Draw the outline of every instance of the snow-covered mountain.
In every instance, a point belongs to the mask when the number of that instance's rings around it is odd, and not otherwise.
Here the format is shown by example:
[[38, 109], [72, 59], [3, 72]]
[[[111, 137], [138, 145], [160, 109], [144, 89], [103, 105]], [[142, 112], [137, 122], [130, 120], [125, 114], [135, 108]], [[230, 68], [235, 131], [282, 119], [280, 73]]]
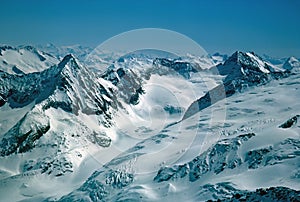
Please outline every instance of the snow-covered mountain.
[[[97, 66], [97, 62], [102, 55], [91, 63], [78, 61], [74, 55], [67, 55], [59, 60], [35, 48], [32, 56], [24, 55], [18, 60], [14, 57], [5, 66], [1, 66], [0, 77], [0, 201], [166, 201], [247, 200], [286, 201], [299, 200], [299, 169], [300, 127], [298, 121], [300, 115], [299, 95], [298, 90], [300, 86], [299, 63], [295, 58], [289, 58], [282, 67], [274, 65], [254, 53], [237, 52], [228, 58], [220, 54], [201, 58], [189, 55], [179, 57], [158, 51], [146, 50], [124, 55], [113, 61], [112, 57], [101, 64], [107, 64], [105, 71]], [[30, 62], [38, 53], [54, 58], [53, 63], [39, 63], [37, 67]], [[24, 73], [16, 73], [6, 68], [15, 61], [27, 61], [25, 67], [18, 63]], [[8, 52], [3, 53], [3, 58], [7, 59]], [[11, 48], [16, 55], [19, 49]], [[27, 71], [28, 64], [32, 71]]]
[[214, 88], [210, 90], [202, 97], [194, 102], [189, 108], [186, 112], [184, 118], [186, 118], [221, 100], [225, 98], [233, 95], [238, 92], [242, 92], [249, 87], [262, 85], [268, 83], [274, 79], [278, 79], [287, 77], [290, 75], [290, 71], [279, 68], [265, 61], [258, 56], [254, 53], [245, 53], [237, 51], [222, 64], [220, 64], [215, 67], [211, 68], [212, 72], [225, 76], [222, 83]]
[[[0, 144], [1, 146], [0, 155], [7, 161], [17, 158], [22, 158], [17, 164], [20, 169], [14, 175], [22, 174], [24, 172], [36, 172], [45, 173], [57, 176], [63, 175], [67, 172], [73, 172], [84, 155], [81, 151], [83, 147], [92, 143], [101, 147], [108, 147], [112, 141], [106, 129], [112, 124], [111, 117], [117, 107], [112, 96], [113, 87], [101, 83], [101, 79], [97, 78], [77, 61], [72, 55], [67, 55], [61, 62], [43, 71], [21, 75], [13, 75], [0, 71], [1, 94], [1, 135]], [[6, 170], [8, 165], [3, 164], [2, 169]], [[5, 177], [7, 172], [3, 172]]]
[[21, 46], [17, 48], [5, 45], [1, 45], [3, 46], [0, 46], [0, 70], [4, 71], [11, 74], [20, 74], [36, 72], [44, 70], [55, 64], [57, 64], [59, 60], [55, 57], [48, 53], [41, 51], [37, 49], [32, 46]]
[[283, 65], [282, 68], [287, 70], [294, 71], [299, 71], [300, 65], [300, 64], [299, 60], [294, 57], [290, 57], [290, 59], [289, 57]]
[[[89, 179], [74, 191], [60, 199], [60, 201], [76, 200], [109, 201], [137, 200], [154, 201], [160, 200], [171, 201], [177, 200], [182, 201], [226, 200], [231, 201], [244, 199], [248, 201], [257, 200], [277, 201], [294, 200], [299, 200], [299, 182], [299, 127], [297, 123], [298, 115], [291, 117], [299, 109], [299, 105], [296, 101], [299, 95], [286, 91], [287, 87], [295, 90], [300, 85], [290, 80], [299, 80], [299, 75], [293, 75], [292, 78], [283, 78], [240, 94], [233, 95], [226, 100], [227, 112], [225, 120], [215, 119], [209, 119], [212, 110], [219, 111], [225, 108], [223, 104], [217, 103], [201, 111], [199, 116], [193, 116], [178, 123], [167, 127], [158, 134], [138, 143], [133, 147], [128, 149], [91, 175]], [[186, 144], [188, 138], [195, 140]], [[252, 102], [261, 104], [253, 106]], [[276, 116], [281, 112], [281, 117]], [[160, 152], [156, 153], [159, 148]], [[285, 98], [289, 95], [289, 99]]]

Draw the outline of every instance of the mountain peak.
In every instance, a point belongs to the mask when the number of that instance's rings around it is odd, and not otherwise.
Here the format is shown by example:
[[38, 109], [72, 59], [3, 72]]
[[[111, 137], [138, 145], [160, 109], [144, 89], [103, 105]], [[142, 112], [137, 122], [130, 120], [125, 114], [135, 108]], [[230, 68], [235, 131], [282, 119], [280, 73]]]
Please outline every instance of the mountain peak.
[[79, 63], [76, 59], [72, 54], [69, 54], [65, 56], [57, 66], [59, 70], [59, 71], [63, 72], [67, 71], [68, 68], [71, 72], [69, 73], [75, 74], [73, 73], [77, 72], [80, 68], [81, 67]]
[[243, 75], [251, 75], [248, 73], [254, 74], [252, 73], [258, 74], [265, 73], [269, 73], [275, 69], [269, 64], [253, 52], [246, 52], [236, 51], [233, 55], [228, 58], [223, 65], [219, 65], [218, 68], [220, 74], [223, 75], [235, 74], [236, 75], [237, 73]]
[[60, 63], [65, 64], [69, 62], [71, 60], [75, 60], [75, 57], [71, 54], [69, 54], [65, 56]]
[[283, 65], [283, 68], [287, 70], [291, 70], [296, 68], [300, 68], [300, 64], [299, 60], [294, 57], [289, 57]]
[[245, 53], [240, 51], [237, 51], [235, 52], [229, 57], [227, 61], [239, 63], [242, 63], [243, 62], [243, 58], [247, 57], [246, 56], [246, 51]]

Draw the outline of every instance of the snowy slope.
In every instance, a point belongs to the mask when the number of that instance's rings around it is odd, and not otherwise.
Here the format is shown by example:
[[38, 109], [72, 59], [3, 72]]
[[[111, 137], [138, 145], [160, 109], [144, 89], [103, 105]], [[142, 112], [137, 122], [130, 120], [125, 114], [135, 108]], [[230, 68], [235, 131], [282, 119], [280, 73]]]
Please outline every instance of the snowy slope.
[[[169, 67], [164, 67], [153, 63], [154, 57], [163, 55], [155, 53], [154, 56], [136, 58], [137, 55], [126, 56], [124, 61], [120, 60], [96, 79], [93, 72], [82, 66], [70, 55], [66, 56], [60, 63], [42, 72], [18, 76], [12, 75], [2, 72], [1, 80], [2, 84], [1, 95], [3, 113], [6, 113], [10, 117], [14, 115], [16, 110], [23, 110], [16, 121], [5, 119], [6, 124], [2, 134], [2, 156], [8, 161], [19, 157], [20, 161], [8, 167], [6, 165], [2, 166], [3, 173], [3, 181], [10, 181], [11, 187], [18, 186], [19, 183], [9, 180], [17, 176], [30, 173], [34, 176], [42, 174], [59, 177], [67, 176], [76, 179], [82, 179], [86, 174], [90, 174], [92, 169], [96, 169], [99, 162], [104, 163], [132, 145], [156, 133], [167, 124], [180, 119], [184, 110], [196, 97], [192, 93], [195, 87], [192, 81], [186, 81], [185, 77], [179, 73], [175, 66], [183, 67], [189, 64], [187, 62], [177, 61]], [[86, 168], [81, 161], [91, 161], [89, 156], [99, 149], [90, 143], [106, 147], [110, 145], [113, 140], [113, 147], [101, 152], [101, 159]], [[32, 184], [32, 180], [30, 177], [27, 182], [31, 187], [27, 191], [41, 189]], [[48, 149], [48, 154], [42, 158], [37, 155]], [[21, 167], [21, 171], [11, 171], [12, 167]], [[157, 81], [164, 82], [165, 86], [157, 85]], [[177, 85], [173, 84], [174, 79], [178, 80]], [[199, 84], [198, 85], [206, 87], [205, 83]], [[119, 112], [113, 115], [118, 107]], [[162, 93], [166, 95], [158, 99]], [[20, 199], [25, 196], [16, 196]], [[185, 91], [188, 87], [191, 91]], [[141, 136], [141, 132], [146, 134]], [[126, 136], [122, 134], [131, 134]], [[185, 73], [189, 73], [188, 69]]]
[[251, 87], [256, 86], [263, 85], [275, 79], [278, 79], [287, 77], [292, 74], [290, 71], [278, 68], [263, 60], [258, 56], [253, 53], [236, 52], [223, 63], [225, 64], [220, 64], [210, 69], [213, 72], [224, 76], [223, 82], [214, 88], [210, 90], [202, 97], [191, 104], [189, 108], [186, 112], [183, 118], [187, 118], [201, 110], [210, 106], [215, 103], [233, 95], [238, 92], [242, 92]]
[[[277, 188], [265, 189], [255, 192], [256, 188], [284, 186], [292, 189], [299, 190], [298, 178], [299, 174], [299, 128], [293, 116], [299, 109], [297, 89], [299, 88], [299, 75], [273, 71], [263, 62], [253, 54], [242, 53], [234, 65], [232, 62], [237, 55], [233, 55], [226, 65], [231, 61], [235, 77], [225, 77], [226, 82], [241, 81], [250, 83], [254, 81], [252, 77], [257, 77], [255, 82], [242, 92], [237, 91], [230, 94], [230, 97], [208, 105], [191, 116], [186, 117], [181, 121], [165, 126], [161, 130], [136, 143], [134, 147], [129, 147], [94, 173], [79, 188], [59, 200], [63, 201], [85, 199], [94, 201], [103, 200], [124, 201], [122, 200], [171, 201], [177, 200], [184, 201], [195, 201], [223, 199], [229, 199], [234, 196], [249, 199], [263, 197], [267, 200], [276, 200], [274, 193], [282, 193], [281, 197], [294, 198], [300, 193], [284, 188]], [[172, 63], [168, 60], [163, 63], [169, 67]], [[219, 112], [226, 111], [225, 117]], [[282, 124], [289, 126], [282, 129]], [[263, 77], [267, 80], [259, 80]], [[260, 105], [252, 105], [256, 102]], [[127, 131], [129, 135], [132, 131]]]
[[[1, 157], [1, 191], [8, 182], [11, 189], [20, 186], [19, 180], [24, 178], [21, 176], [34, 176], [24, 180], [31, 184], [35, 178], [41, 175], [49, 175], [49, 180], [64, 175], [69, 176], [80, 167], [80, 162], [96, 150], [110, 146], [113, 135], [110, 131], [109, 127], [112, 123], [112, 115], [117, 109], [116, 104], [112, 98], [113, 85], [102, 85], [101, 81], [94, 74], [84, 67], [71, 55], [67, 55], [59, 64], [55, 65], [48, 69], [40, 72], [23, 75], [12, 75], [1, 71], [0, 81], [1, 85], [0, 93], [2, 102], [0, 111], [1, 115], [5, 114], [8, 118], [3, 118], [5, 126], [1, 131], [0, 143], [1, 147], [0, 153]], [[15, 201], [22, 199], [22, 195], [16, 195]], [[1, 196], [6, 197], [9, 192], [1, 192]], [[42, 188], [34, 186], [32, 190]]]
[[[60, 200], [63, 201], [85, 199], [89, 198], [94, 201], [101, 200], [136, 200], [155, 201], [159, 200], [170, 201], [178, 200], [183, 201], [196, 201], [226, 199], [233, 197], [244, 197], [251, 201], [251, 197], [265, 197], [265, 200], [279, 200], [272, 192], [279, 193], [282, 198], [289, 197], [295, 199], [299, 193], [278, 186], [288, 187], [295, 190], [299, 190], [299, 126], [295, 121], [283, 130], [281, 125], [290, 119], [300, 108], [298, 101], [300, 95], [296, 93], [300, 83], [291, 81], [299, 81], [299, 75], [294, 75], [290, 77], [272, 81], [266, 85], [255, 88], [243, 93], [236, 94], [226, 99], [225, 103], [218, 103], [204, 110], [192, 117], [174, 125], [165, 128], [158, 134], [140, 142], [133, 147], [128, 149], [101, 168], [96, 172], [79, 188]], [[218, 111], [227, 107], [227, 114], [224, 120], [211, 119], [211, 110]], [[254, 192], [258, 188], [266, 188], [268, 187], [279, 187], [265, 190]], [[256, 102], [260, 105], [252, 105]]]
[[58, 63], [58, 59], [50, 54], [39, 50], [31, 46], [21, 46], [17, 48], [12, 47], [3, 45], [4, 46], [0, 46], [0, 70], [4, 71], [11, 74], [19, 74], [36, 72], [44, 70]]
[[299, 121], [300, 110], [298, 89], [300, 77], [297, 64], [285, 69], [274, 66], [254, 53], [236, 52], [223, 63], [206, 70], [211, 65], [215, 65], [215, 61], [208, 57], [203, 60], [191, 56], [179, 58], [159, 52], [147, 50], [126, 55], [113, 62], [108, 62], [109, 66], [104, 72], [101, 68], [97, 73], [81, 64], [71, 55], [66, 56], [60, 63], [42, 72], [18, 76], [1, 72], [1, 103], [0, 113], [8, 116], [0, 120], [5, 127], [1, 128], [0, 201], [77, 201], [191, 201], [248, 199], [278, 200], [280, 196], [284, 200], [296, 200], [300, 188], [299, 181]]

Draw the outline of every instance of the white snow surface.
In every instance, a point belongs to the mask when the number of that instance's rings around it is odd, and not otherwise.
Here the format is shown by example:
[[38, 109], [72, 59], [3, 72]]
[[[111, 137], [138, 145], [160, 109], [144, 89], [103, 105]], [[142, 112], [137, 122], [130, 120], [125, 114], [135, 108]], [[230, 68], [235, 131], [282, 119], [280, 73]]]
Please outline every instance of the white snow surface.
[[[56, 201], [72, 192], [77, 199], [82, 197], [76, 190], [86, 181], [93, 179], [98, 180], [105, 184], [106, 176], [99, 171], [106, 173], [111, 169], [134, 174], [134, 181], [121, 189], [113, 188], [105, 199], [109, 201], [132, 199], [147, 201], [201, 201], [206, 200], [206, 195], [200, 193], [199, 187], [208, 184], [215, 184], [225, 182], [231, 183], [236, 189], [247, 190], [254, 190], [261, 187], [284, 186], [298, 190], [300, 189], [299, 178], [295, 177], [300, 172], [299, 155], [272, 165], [261, 166], [255, 169], [251, 169], [244, 163], [233, 169], [226, 169], [218, 174], [211, 172], [206, 173], [198, 180], [191, 182], [187, 177], [159, 182], [153, 180], [157, 175], [160, 168], [188, 163], [215, 145], [219, 141], [234, 138], [241, 135], [254, 132], [255, 136], [242, 143], [236, 154], [244, 161], [248, 152], [276, 145], [289, 138], [299, 140], [300, 136], [299, 124], [287, 129], [277, 127], [288, 119], [300, 113], [300, 92], [300, 75], [296, 74], [284, 79], [274, 80], [265, 85], [250, 88], [242, 93], [238, 93], [211, 106], [182, 121], [184, 113], [191, 103], [203, 96], [206, 92], [219, 84], [222, 77], [216, 75], [212, 75], [208, 72], [192, 73], [190, 80], [176, 74], [161, 75], [154, 72], [149, 79], [143, 78], [143, 88], [145, 93], [140, 95], [139, 102], [135, 105], [130, 105], [121, 100], [123, 108], [119, 108], [112, 118], [113, 123], [111, 127], [105, 127], [101, 125], [98, 116], [79, 112], [75, 114], [51, 107], [44, 112], [50, 121], [50, 130], [38, 140], [38, 147], [26, 153], [14, 154], [0, 158], [0, 201], [41, 201], [47, 199]], [[38, 170], [24, 171], [23, 167], [26, 160], [39, 158], [49, 155], [55, 158], [63, 157], [69, 159], [73, 166], [73, 171], [58, 177], [42, 173]], [[5, 60], [10, 65], [15, 65], [25, 73], [39, 71], [58, 61], [54, 58], [49, 57], [49, 63], [39, 62], [31, 52], [25, 51], [6, 50], [0, 57], [1, 61]], [[11, 108], [6, 104], [0, 108], [0, 135], [4, 134], [12, 127], [28, 112], [37, 107], [32, 103], [22, 108]], [[143, 77], [142, 72], [151, 67], [153, 61], [148, 58], [142, 60], [133, 58], [126, 61], [122, 64], [115, 62], [115, 69], [122, 67], [134, 70], [139, 77]], [[104, 135], [113, 141], [110, 147], [102, 147], [90, 141], [87, 135], [94, 132]], [[210, 59], [194, 58], [190, 55], [181, 61], [201, 64], [204, 70], [216, 64]], [[261, 71], [265, 73], [271, 73], [265, 67], [264, 61], [248, 52], [247, 55], [257, 62]], [[119, 86], [113, 86], [109, 81], [97, 77], [98, 82], [102, 84], [106, 89], [111, 88], [117, 91]], [[65, 100], [65, 94], [55, 93], [54, 98], [60, 100]], [[60, 141], [64, 142], [58, 150], [50, 144]], [[14, 74], [10, 66], [2, 66], [4, 71]], [[171, 107], [180, 110], [171, 114], [165, 109]], [[91, 175], [96, 171], [101, 173], [97, 176]], [[289, 147], [281, 150], [288, 151]], [[270, 63], [270, 67], [276, 69]]]
[[15, 48], [8, 46], [0, 46], [0, 52], [1, 50], [0, 59], [0, 70], [7, 72], [11, 74], [18, 74], [15, 70], [14, 72], [14, 67], [20, 70], [24, 73], [28, 73], [37, 72], [44, 70], [58, 63], [59, 61], [57, 58], [49, 54], [39, 50], [31, 46], [23, 46], [16, 48]]

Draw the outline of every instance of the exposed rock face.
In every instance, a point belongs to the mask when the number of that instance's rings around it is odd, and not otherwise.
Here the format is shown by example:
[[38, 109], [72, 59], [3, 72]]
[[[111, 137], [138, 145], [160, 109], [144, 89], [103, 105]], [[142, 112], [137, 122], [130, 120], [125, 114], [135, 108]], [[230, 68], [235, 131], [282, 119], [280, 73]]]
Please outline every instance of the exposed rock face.
[[287, 201], [299, 201], [300, 199], [300, 191], [299, 191], [284, 187], [272, 187], [268, 188], [263, 188], [257, 189], [253, 192], [249, 191], [240, 191], [239, 193], [235, 193], [230, 199], [223, 199], [223, 201], [244, 201], [248, 202], [253, 201], [278, 201], [282, 202]]
[[255, 136], [252, 132], [244, 135], [240, 135], [234, 138], [221, 140], [206, 151], [187, 163], [170, 167], [164, 167], [160, 169], [154, 179], [155, 182], [160, 182], [182, 178], [188, 176], [189, 181], [193, 182], [199, 179], [209, 173], [219, 174], [226, 169], [234, 169], [246, 164], [249, 169], [256, 169], [260, 167], [271, 166], [276, 164], [280, 164], [287, 160], [298, 158], [300, 157], [300, 140], [289, 138], [275, 145], [260, 149], [248, 151], [245, 157], [239, 157], [238, 150], [244, 142]]
[[57, 66], [54, 66], [42, 72], [28, 74], [20, 76], [16, 75], [12, 75], [0, 71], [0, 82], [1, 86], [0, 90], [1, 100], [7, 102], [12, 108], [25, 106], [33, 101], [38, 104], [45, 100], [47, 100], [43, 105], [43, 109], [45, 110], [51, 107], [60, 108], [66, 111], [72, 111], [76, 114], [80, 109], [83, 113], [90, 114], [103, 114], [108, 120], [110, 117], [109, 109], [111, 105], [113, 109], [116, 107], [115, 103], [110, 99], [112, 96], [111, 89], [106, 89], [92, 73], [82, 66], [78, 64], [75, 58], [71, 55], [67, 55]]
[[157, 67], [162, 66], [168, 67], [169, 68], [183, 76], [184, 78], [189, 79], [190, 77], [190, 73], [200, 71], [196, 69], [191, 63], [178, 61], [174, 60], [167, 59], [163, 58], [158, 58], [153, 61], [153, 65]]
[[293, 116], [293, 117], [289, 119], [281, 125], [278, 127], [282, 128], [286, 128], [284, 129], [289, 128], [297, 124], [297, 122], [300, 117], [300, 115], [297, 115]]
[[34, 160], [32, 159], [25, 162], [22, 168], [23, 172], [25, 172], [39, 170], [43, 173], [57, 177], [64, 175], [69, 172], [73, 172], [73, 165], [71, 161], [65, 157], [57, 157], [50, 156], [42, 158], [41, 158]]
[[199, 179], [206, 174], [211, 173], [219, 174], [221, 172], [225, 169], [232, 169], [236, 168], [242, 164], [242, 160], [237, 151], [244, 141], [246, 141], [256, 135], [252, 133], [238, 136], [236, 138], [220, 140], [214, 145], [205, 152], [195, 158], [191, 161], [182, 165], [176, 165], [172, 167], [165, 167], [160, 169], [154, 179], [154, 181], [158, 182], [167, 181], [172, 179], [182, 178], [187, 176], [191, 182], [195, 181]]
[[[67, 55], [57, 66], [54, 66], [42, 72], [22, 75], [11, 75], [4, 72], [0, 72], [0, 81], [1, 85], [0, 89], [1, 101], [1, 105], [8, 103], [11, 108], [16, 108], [25, 106], [32, 102], [36, 103], [33, 109], [26, 114], [18, 123], [5, 134], [1, 140], [1, 156], [9, 155], [13, 153], [22, 153], [31, 150], [35, 145], [37, 140], [47, 132], [51, 127], [49, 118], [44, 112], [50, 108], [60, 109], [77, 115], [79, 111], [88, 115], [94, 114], [101, 116], [102, 125], [109, 126], [111, 122], [112, 111], [117, 108], [116, 104], [112, 98], [112, 90], [104, 87], [94, 75], [85, 68], [77, 63], [75, 58], [71, 55]], [[90, 139], [99, 145], [110, 146], [110, 138], [93, 134]]]
[[25, 115], [19, 122], [4, 135], [1, 141], [1, 156], [9, 155], [13, 153], [21, 153], [26, 152], [32, 149], [35, 145], [37, 140], [43, 135], [50, 129], [50, 125], [49, 118], [38, 110], [34, 110]]

